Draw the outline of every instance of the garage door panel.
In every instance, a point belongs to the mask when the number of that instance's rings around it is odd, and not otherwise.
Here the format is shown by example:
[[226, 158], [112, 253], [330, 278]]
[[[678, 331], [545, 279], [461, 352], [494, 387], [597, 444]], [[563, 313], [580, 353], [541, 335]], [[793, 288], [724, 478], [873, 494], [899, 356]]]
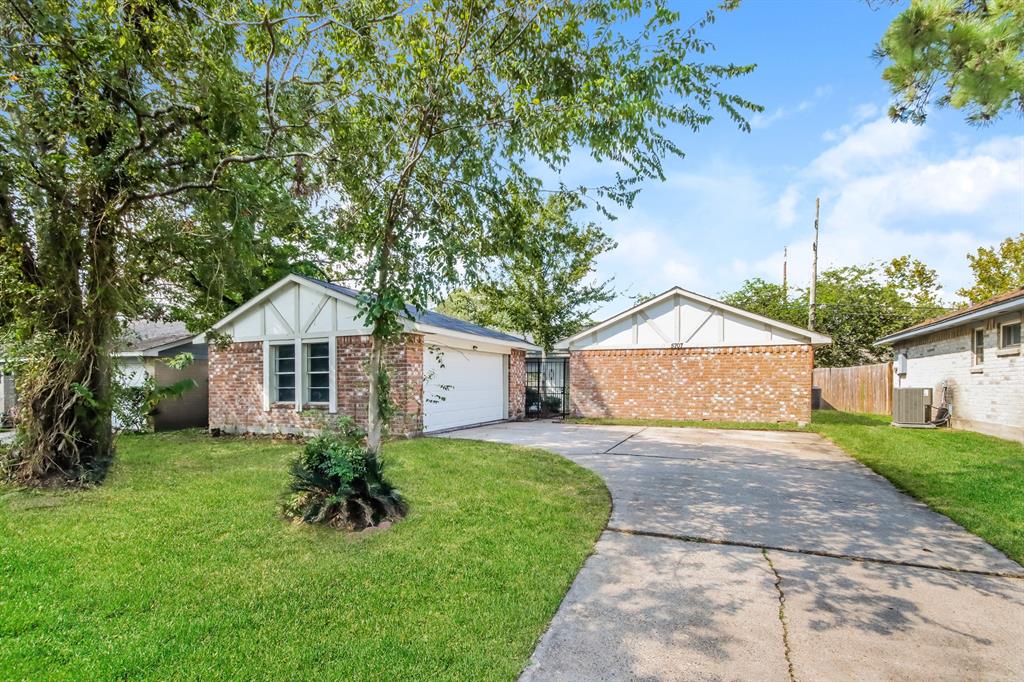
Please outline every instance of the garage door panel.
[[424, 361], [425, 379], [424, 392], [424, 430], [429, 432], [501, 419], [505, 417], [505, 368], [503, 355], [457, 349], [448, 347], [440, 347], [435, 350], [427, 349]]

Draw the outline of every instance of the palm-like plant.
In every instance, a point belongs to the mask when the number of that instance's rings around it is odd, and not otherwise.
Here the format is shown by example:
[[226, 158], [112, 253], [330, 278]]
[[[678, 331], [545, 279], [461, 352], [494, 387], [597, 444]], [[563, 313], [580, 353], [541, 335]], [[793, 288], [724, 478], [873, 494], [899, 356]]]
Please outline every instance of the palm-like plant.
[[345, 419], [336, 427], [328, 428], [307, 443], [302, 453], [290, 464], [291, 482], [281, 510], [286, 516], [300, 522], [325, 524], [351, 530], [359, 530], [388, 521], [397, 520], [405, 514], [407, 507], [400, 494], [384, 477], [384, 464], [363, 445], [364, 434], [353, 426], [350, 419]]

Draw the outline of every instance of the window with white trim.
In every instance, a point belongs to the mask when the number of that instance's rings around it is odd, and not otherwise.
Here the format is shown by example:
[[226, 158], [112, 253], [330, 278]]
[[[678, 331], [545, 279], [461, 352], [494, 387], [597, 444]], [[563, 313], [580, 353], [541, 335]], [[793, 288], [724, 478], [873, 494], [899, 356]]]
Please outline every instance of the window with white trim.
[[328, 342], [314, 342], [303, 344], [304, 378], [304, 402], [311, 404], [330, 404], [330, 355]]
[[1000, 347], [1006, 349], [1020, 348], [1021, 343], [1021, 322], [1016, 322], [1012, 323], [1005, 323], [1000, 326]]
[[272, 397], [274, 402], [294, 402], [295, 398], [295, 344], [275, 345], [271, 346], [272, 354], [272, 366], [273, 392]]
[[976, 366], [980, 366], [984, 364], [984, 328], [975, 328], [973, 334], [972, 344], [973, 360], [973, 364]]

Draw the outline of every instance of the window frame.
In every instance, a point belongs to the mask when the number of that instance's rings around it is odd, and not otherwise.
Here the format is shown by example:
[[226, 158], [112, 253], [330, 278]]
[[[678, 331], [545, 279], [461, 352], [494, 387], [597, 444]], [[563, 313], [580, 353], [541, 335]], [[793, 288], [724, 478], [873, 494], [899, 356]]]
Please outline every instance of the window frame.
[[[318, 407], [329, 406], [333, 403], [331, 399], [334, 390], [331, 379], [332, 375], [332, 362], [331, 345], [329, 339], [303, 339], [301, 344], [302, 354], [302, 391], [303, 405], [309, 405]], [[311, 392], [314, 388], [322, 390], [322, 386], [312, 387], [311, 376], [315, 375], [327, 375], [327, 399], [322, 401], [315, 401], [311, 399]], [[326, 359], [328, 369], [315, 371], [310, 370], [311, 361], [314, 357], [309, 349], [314, 345], [323, 345], [326, 351], [325, 355], [316, 355], [315, 359]]]
[[[999, 324], [999, 349], [1004, 350], [1018, 350], [1021, 348], [1022, 324], [1021, 320], [1015, 321], [1008, 321]], [[1004, 330], [1009, 327], [1013, 327], [1015, 325], [1018, 329], [1017, 335], [1019, 340], [1014, 344], [1004, 344]]]
[[[985, 327], [973, 327], [972, 332], [971, 350], [972, 356], [972, 367], [983, 367], [985, 360]], [[979, 333], [981, 337], [981, 344], [978, 343]], [[979, 358], [979, 350], [980, 352], [980, 361]]]
[[[295, 354], [296, 346], [291, 340], [286, 342], [271, 342], [270, 347], [270, 403], [275, 404], [294, 404], [297, 388], [296, 381], [298, 377]], [[290, 348], [292, 353], [292, 372], [279, 372], [279, 353], [281, 348]], [[292, 391], [292, 399], [282, 399], [279, 392], [282, 388], [279, 384], [279, 377], [283, 374], [292, 376], [292, 386], [283, 388]]]

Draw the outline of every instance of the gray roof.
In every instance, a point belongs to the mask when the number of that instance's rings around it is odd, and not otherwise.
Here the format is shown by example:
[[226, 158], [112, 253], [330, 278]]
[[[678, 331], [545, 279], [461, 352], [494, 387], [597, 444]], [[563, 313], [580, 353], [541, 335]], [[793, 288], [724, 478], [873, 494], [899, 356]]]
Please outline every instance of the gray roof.
[[140, 353], [180, 341], [182, 343], [190, 343], [195, 334], [190, 333], [183, 322], [160, 322], [145, 320], [137, 320], [129, 323], [121, 339], [124, 346], [121, 353]]
[[[476, 335], [497, 340], [522, 343], [527, 341], [523, 338], [478, 325], [434, 311], [420, 309], [414, 306], [408, 305], [407, 309], [410, 319], [416, 322], [463, 333]], [[298, 275], [302, 278], [352, 298], [359, 298], [362, 293], [354, 289], [315, 278], [302, 275]]]

